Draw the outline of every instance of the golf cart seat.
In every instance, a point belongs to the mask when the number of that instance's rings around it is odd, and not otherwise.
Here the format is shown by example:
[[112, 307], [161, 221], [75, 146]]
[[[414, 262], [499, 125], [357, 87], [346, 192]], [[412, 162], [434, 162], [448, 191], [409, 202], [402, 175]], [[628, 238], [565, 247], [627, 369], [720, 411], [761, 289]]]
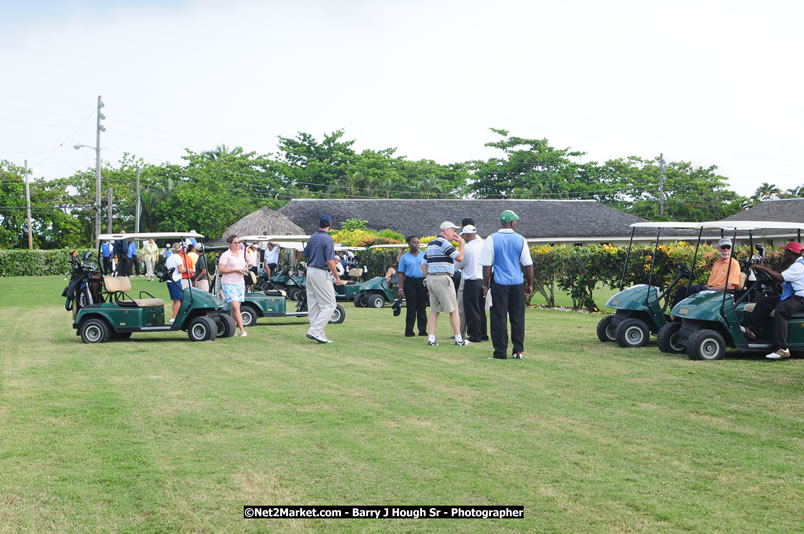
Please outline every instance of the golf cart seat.
[[363, 269], [361, 268], [351, 268], [349, 271], [348, 275], [350, 278], [359, 279], [363, 274]]
[[738, 280], [738, 284], [736, 288], [735, 287], [735, 291], [740, 291], [744, 290], [745, 286], [745, 283], [747, 279], [747, 274], [744, 272], [740, 272], [740, 274]]
[[[743, 308], [744, 313], [752, 313], [757, 303], [748, 303]], [[804, 311], [800, 311], [792, 314], [791, 317], [793, 319], [804, 319]], [[775, 309], [770, 311], [770, 317], [775, 317]]]
[[106, 291], [114, 300], [117, 305], [125, 307], [163, 307], [164, 303], [163, 299], [154, 298], [138, 299], [133, 299], [126, 293], [131, 290], [131, 283], [128, 277], [104, 277], [104, 283]]

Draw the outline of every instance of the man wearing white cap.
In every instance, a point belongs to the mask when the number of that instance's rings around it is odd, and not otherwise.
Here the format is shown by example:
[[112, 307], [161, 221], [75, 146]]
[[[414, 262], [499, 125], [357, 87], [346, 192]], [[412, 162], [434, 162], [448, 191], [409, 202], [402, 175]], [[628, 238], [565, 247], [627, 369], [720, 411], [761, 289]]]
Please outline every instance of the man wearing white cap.
[[713, 290], [722, 292], [726, 290], [733, 290], [739, 285], [740, 267], [736, 259], [731, 258], [732, 241], [727, 238], [722, 238], [718, 244], [718, 249], [720, 257], [714, 264], [708, 280], [706, 286], [696, 285], [691, 285], [687, 287], [682, 286], [677, 289], [671, 308], [686, 298], [704, 290]]
[[[462, 261], [464, 256], [464, 240], [456, 231], [459, 227], [448, 221], [441, 223], [439, 235], [427, 245], [421, 267], [426, 280], [429, 293], [431, 310], [428, 322], [428, 338], [427, 345], [438, 345], [435, 335], [438, 315], [442, 311], [450, 314], [450, 321], [454, 334], [454, 344], [460, 346], [469, 345], [468, 341], [464, 340], [460, 332], [460, 319], [455, 288], [452, 281], [452, 277], [454, 273], [454, 263]], [[457, 240], [459, 244], [458, 250], [451, 244], [451, 240]]]
[[459, 233], [466, 241], [463, 260], [460, 264], [461, 270], [461, 286], [464, 291], [459, 291], [458, 298], [461, 321], [461, 335], [465, 334], [470, 342], [474, 343], [488, 340], [486, 316], [484, 306], [483, 281], [482, 267], [479, 262], [484, 241], [478, 236], [476, 226], [467, 223]]

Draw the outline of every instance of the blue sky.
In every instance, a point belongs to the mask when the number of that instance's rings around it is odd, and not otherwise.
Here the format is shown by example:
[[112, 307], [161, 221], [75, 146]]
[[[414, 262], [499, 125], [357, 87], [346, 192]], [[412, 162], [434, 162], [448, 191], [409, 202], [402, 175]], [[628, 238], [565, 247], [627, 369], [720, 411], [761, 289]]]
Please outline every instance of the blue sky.
[[103, 95], [106, 131], [101, 142], [104, 160], [117, 162], [126, 151], [153, 163], [179, 162], [185, 147], [198, 151], [224, 144], [264, 153], [275, 151], [277, 138], [305, 131], [317, 135], [343, 128], [359, 149], [397, 147], [399, 155], [447, 162], [490, 157], [495, 153], [482, 145], [494, 138], [487, 128], [507, 128], [516, 136], [548, 138], [552, 145], [586, 151], [585, 160], [601, 160], [632, 155], [690, 161], [702, 165], [717, 165], [736, 191], [748, 195], [764, 180], [788, 189], [804, 183], [798, 156], [804, 141], [804, 86], [800, 55], [804, 47], [802, 2], [679, 1], [675, 2], [569, 0], [564, 2], [504, 0], [224, 1], [124, 2], [0, 2], [0, 113], [0, 157], [21, 165], [26, 158], [37, 176], [56, 177], [94, 166], [92, 150], [72, 150], [73, 143], [94, 144], [94, 107], [98, 95]]

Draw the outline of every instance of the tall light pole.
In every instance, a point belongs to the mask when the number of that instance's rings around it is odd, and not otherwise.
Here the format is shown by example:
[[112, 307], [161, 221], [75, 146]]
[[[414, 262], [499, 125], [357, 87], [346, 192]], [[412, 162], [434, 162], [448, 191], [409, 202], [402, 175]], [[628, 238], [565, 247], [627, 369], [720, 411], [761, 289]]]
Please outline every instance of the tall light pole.
[[105, 106], [99, 94], [97, 102], [97, 116], [96, 139], [96, 144], [94, 147], [87, 145], [79, 144], [73, 145], [76, 150], [82, 147], [93, 148], [96, 152], [96, 166], [95, 175], [96, 179], [95, 196], [95, 240], [97, 241], [101, 232], [101, 156], [100, 133], [106, 129], [100, 122], [106, 118], [100, 109]]

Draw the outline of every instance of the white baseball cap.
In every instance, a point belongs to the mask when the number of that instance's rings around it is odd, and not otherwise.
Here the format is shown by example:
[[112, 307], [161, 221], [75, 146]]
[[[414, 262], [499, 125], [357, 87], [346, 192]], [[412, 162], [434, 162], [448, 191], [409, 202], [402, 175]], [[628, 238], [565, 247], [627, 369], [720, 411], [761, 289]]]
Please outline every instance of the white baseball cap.
[[461, 228], [460, 227], [449, 221], [444, 221], [440, 226], [440, 230], [443, 231], [449, 228], [457, 229]]
[[462, 231], [460, 233], [461, 235], [468, 234], [477, 234], [477, 230], [475, 226], [473, 225], [466, 225]]

